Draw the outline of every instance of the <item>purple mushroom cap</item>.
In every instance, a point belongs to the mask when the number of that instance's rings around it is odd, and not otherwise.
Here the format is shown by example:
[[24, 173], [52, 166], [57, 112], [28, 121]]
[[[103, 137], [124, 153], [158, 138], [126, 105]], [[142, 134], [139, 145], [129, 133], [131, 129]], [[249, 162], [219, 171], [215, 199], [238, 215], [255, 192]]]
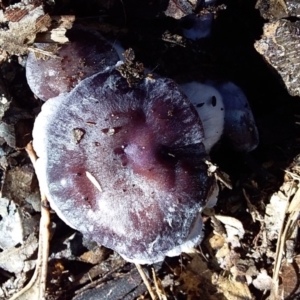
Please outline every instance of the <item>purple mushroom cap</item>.
[[240, 88], [231, 82], [218, 83], [214, 82], [202, 82], [192, 81], [187, 83], [181, 84], [180, 88], [193, 104], [197, 110], [204, 128], [204, 144], [208, 154], [212, 148], [220, 139], [222, 134], [233, 150], [244, 152], [249, 152], [255, 149], [259, 143], [259, 136], [254, 117], [246, 96]]
[[240, 151], [249, 152], [253, 150], [258, 147], [259, 141], [259, 134], [256, 125], [254, 117], [246, 96], [240, 88], [231, 82], [227, 82], [222, 84], [215, 84], [215, 86], [218, 90], [221, 93], [225, 109], [225, 113], [224, 134], [233, 149]]
[[[26, 65], [26, 73], [27, 81], [32, 91], [41, 99], [45, 101], [62, 93], [68, 92], [72, 89], [82, 80], [88, 77], [104, 70], [108, 67], [115, 65], [119, 59], [118, 54], [114, 47], [97, 32], [83, 27], [77, 26], [67, 31], [67, 33], [70, 43], [61, 45], [55, 57], [47, 57], [43, 59], [36, 57], [35, 53], [31, 52], [29, 53]], [[38, 49], [47, 50], [50, 44], [42, 43], [36, 43], [35, 45]]]
[[211, 199], [216, 198], [218, 188], [213, 176], [209, 176], [204, 159], [208, 158], [203, 143], [203, 127], [195, 108], [172, 80], [164, 78], [144, 79], [137, 87], [129, 88], [126, 81], [114, 67], [81, 81], [69, 94], [63, 94], [46, 102], [35, 122], [33, 133], [33, 144], [39, 158], [37, 162], [37, 174], [41, 187], [45, 192], [52, 207], [63, 221], [98, 243], [115, 250], [131, 263], [151, 263], [162, 261], [165, 256], [175, 256], [199, 243], [202, 237], [202, 224], [201, 211]]

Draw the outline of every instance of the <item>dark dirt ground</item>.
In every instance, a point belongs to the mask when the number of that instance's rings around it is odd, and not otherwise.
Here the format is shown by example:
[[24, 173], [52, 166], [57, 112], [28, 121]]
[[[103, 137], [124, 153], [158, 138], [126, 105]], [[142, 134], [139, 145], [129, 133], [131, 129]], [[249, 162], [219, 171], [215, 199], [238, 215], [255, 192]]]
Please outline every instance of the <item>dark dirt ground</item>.
[[[156, 281], [150, 266], [145, 268], [151, 283], [161, 299], [296, 299], [299, 292], [299, 243], [296, 235], [291, 255], [294, 267], [280, 270], [291, 282], [285, 282], [283, 275], [279, 280], [284, 296], [272, 297], [272, 287], [258, 288], [246, 276], [255, 278], [264, 270], [269, 276], [264, 282], [273, 275], [273, 266], [278, 238], [268, 240], [268, 235], [264, 229], [265, 221], [253, 220], [244, 192], [263, 219], [271, 196], [278, 191], [283, 184], [292, 182], [297, 187], [297, 156], [300, 152], [299, 118], [300, 114], [300, 98], [290, 96], [277, 72], [254, 48], [254, 43], [262, 37], [264, 24], [271, 20], [262, 17], [262, 6], [255, 8], [256, 1], [229, 0], [222, 2], [214, 20], [211, 36], [200, 41], [176, 40], [180, 28], [178, 20], [164, 16], [163, 12], [166, 8], [164, 1], [92, 1], [88, 3], [78, 1], [57, 1], [53, 6], [51, 1], [44, 3], [45, 10], [51, 15], [75, 15], [77, 22], [100, 30], [103, 34], [120, 40], [125, 48], [134, 48], [137, 60], [143, 62], [146, 67], [161, 75], [180, 80], [187, 78], [230, 80], [243, 89], [250, 103], [256, 120], [261, 142], [254, 152], [244, 154], [233, 152], [223, 139], [211, 153], [212, 161], [230, 177], [234, 189], [230, 190], [222, 186], [218, 203], [214, 209], [216, 214], [233, 217], [242, 222], [245, 233], [240, 239], [240, 247], [228, 250], [224, 256], [216, 257], [217, 250], [224, 246], [224, 241], [218, 246], [212, 246], [211, 237], [221, 236], [208, 213], [205, 217], [205, 237], [197, 252], [174, 258], [166, 258], [165, 262], [154, 266], [156, 273]], [[149, 295], [134, 266], [124, 261], [110, 250], [97, 247], [65, 224], [54, 214], [51, 214], [52, 228], [46, 299], [60, 300], [67, 299], [149, 299]], [[30, 168], [30, 162], [23, 148], [30, 140], [34, 118], [43, 102], [35, 98], [27, 85], [24, 68], [20, 63], [26, 59], [25, 55], [12, 57], [0, 65], [1, 85], [12, 100], [2, 119], [6, 129], [1, 128], [1, 158], [2, 196], [12, 200], [23, 213], [29, 214], [28, 219], [39, 219], [40, 213], [23, 200], [36, 191], [37, 183]], [[0, 299], [10, 299], [33, 275], [33, 269], [11, 272], [0, 264]], [[16, 1], [1, 1], [3, 9]], [[27, 258], [33, 261], [36, 257], [36, 250]], [[15, 140], [8, 142], [8, 134], [13, 134]], [[38, 237], [38, 224], [34, 222], [35, 233]], [[255, 270], [252, 275], [248, 272], [251, 265]], [[292, 172], [296, 176], [290, 176], [284, 170]], [[272, 1], [265, 1], [265, 5], [272, 5]], [[163, 38], [168, 31], [170, 38]], [[266, 233], [267, 242], [261, 237]], [[223, 228], [223, 238], [227, 236]], [[23, 236], [28, 239], [29, 232]]]

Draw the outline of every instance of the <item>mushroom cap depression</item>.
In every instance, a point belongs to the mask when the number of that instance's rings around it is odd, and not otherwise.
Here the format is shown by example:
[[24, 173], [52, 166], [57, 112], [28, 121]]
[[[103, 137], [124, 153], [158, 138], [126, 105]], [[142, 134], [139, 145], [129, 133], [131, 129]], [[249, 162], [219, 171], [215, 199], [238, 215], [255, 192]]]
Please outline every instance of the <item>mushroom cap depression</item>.
[[[29, 53], [26, 64], [26, 73], [27, 81], [32, 91], [41, 99], [45, 101], [62, 93], [68, 92], [72, 89], [82, 80], [88, 77], [104, 70], [108, 67], [114, 66], [119, 59], [119, 55], [113, 46], [96, 31], [80, 26], [76, 26], [71, 29], [66, 34], [71, 42], [61, 45], [57, 52], [55, 57], [46, 57], [40, 58], [33, 52]], [[35, 43], [36, 49], [47, 51], [49, 44], [45, 43]]]
[[194, 107], [173, 81], [165, 78], [145, 79], [136, 87], [130, 88], [125, 80], [114, 67], [81, 81], [69, 94], [63, 94], [46, 102], [36, 120], [33, 132], [33, 144], [39, 158], [36, 167], [41, 188], [46, 194], [52, 207], [63, 221], [98, 243], [115, 250], [131, 263], [151, 263], [162, 261], [165, 256], [175, 256], [199, 243], [202, 236], [202, 219], [200, 213], [210, 199], [216, 197], [217, 187], [214, 176], [208, 176], [207, 167], [204, 161], [207, 156], [203, 143], [203, 131], [202, 124]]

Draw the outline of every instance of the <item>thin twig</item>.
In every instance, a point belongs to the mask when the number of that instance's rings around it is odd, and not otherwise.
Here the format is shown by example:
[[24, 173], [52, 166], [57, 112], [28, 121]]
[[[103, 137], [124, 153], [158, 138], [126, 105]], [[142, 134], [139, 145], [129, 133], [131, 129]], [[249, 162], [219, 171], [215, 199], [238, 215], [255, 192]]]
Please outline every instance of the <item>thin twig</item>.
[[157, 294], [160, 300], [166, 300], [167, 298], [165, 291], [161, 284], [158, 280], [156, 275], [155, 270], [156, 269], [152, 268], [152, 274], [155, 287], [156, 291]]
[[[281, 265], [284, 252], [285, 243], [288, 238], [289, 234], [296, 225], [299, 213], [300, 207], [300, 187], [293, 197], [292, 201], [288, 203], [285, 213], [289, 217], [284, 218], [283, 221], [280, 232], [279, 232], [275, 258], [274, 265], [273, 273], [274, 291], [275, 297], [277, 296], [278, 292], [279, 273]], [[289, 195], [289, 200], [291, 197]]]
[[58, 56], [48, 51], [43, 50], [38, 48], [30, 47], [28, 47], [28, 50], [34, 53], [45, 55], [45, 56], [53, 58], [58, 58]]
[[[50, 226], [50, 216], [49, 205], [46, 197], [42, 190], [40, 191], [41, 195], [41, 215], [39, 233], [39, 245], [37, 261], [35, 270], [33, 275], [29, 283], [19, 292], [13, 296], [10, 300], [40, 300], [45, 299], [46, 287], [47, 272], [48, 264], [49, 248], [50, 232], [49, 228]], [[25, 149], [34, 167], [37, 159], [37, 156], [30, 142]]]
[[143, 280], [143, 281], [147, 288], [152, 300], [156, 300], [157, 298], [157, 297], [154, 293], [146, 275], [140, 264], [135, 264], [136, 267], [139, 273]]

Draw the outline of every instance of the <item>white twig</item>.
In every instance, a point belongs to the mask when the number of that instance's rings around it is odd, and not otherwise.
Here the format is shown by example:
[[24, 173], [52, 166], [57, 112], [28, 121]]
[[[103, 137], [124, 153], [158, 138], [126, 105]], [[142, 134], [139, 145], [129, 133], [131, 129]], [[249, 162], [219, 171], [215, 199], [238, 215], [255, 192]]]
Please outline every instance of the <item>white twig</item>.
[[[49, 204], [45, 195], [41, 190], [41, 215], [39, 231], [39, 243], [38, 256], [35, 270], [33, 275], [29, 283], [19, 292], [13, 296], [10, 300], [39, 300], [46, 299], [46, 284], [48, 264], [49, 249], [50, 231], [49, 229], [50, 225], [50, 217]], [[34, 167], [37, 157], [31, 143], [29, 143], [25, 148], [31, 160]]]

